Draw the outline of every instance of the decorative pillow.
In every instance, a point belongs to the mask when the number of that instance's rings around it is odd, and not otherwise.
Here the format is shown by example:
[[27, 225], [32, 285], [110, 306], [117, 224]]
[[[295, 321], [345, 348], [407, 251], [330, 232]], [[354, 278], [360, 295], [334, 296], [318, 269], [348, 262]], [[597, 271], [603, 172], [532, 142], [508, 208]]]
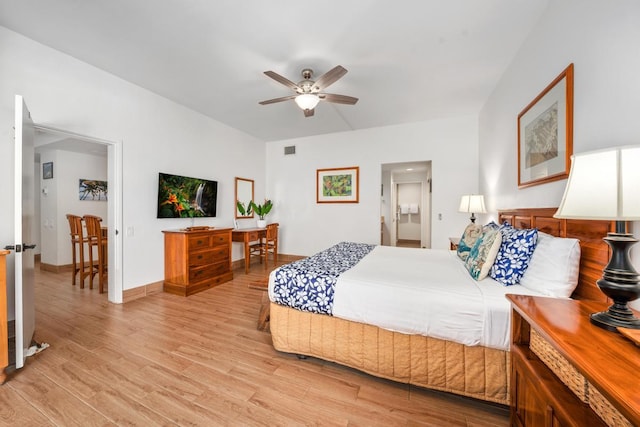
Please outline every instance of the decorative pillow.
[[501, 234], [499, 230], [484, 226], [482, 235], [478, 238], [470, 252], [468, 257], [465, 262], [465, 266], [472, 277], [476, 280], [483, 280], [488, 274], [494, 261], [500, 247], [501, 241]]
[[463, 260], [466, 260], [468, 256], [470, 251], [479, 237], [482, 233], [482, 226], [472, 223], [466, 227], [460, 240], [458, 245], [457, 252], [458, 257]]
[[571, 296], [578, 282], [581, 250], [578, 239], [555, 237], [539, 231], [538, 236], [538, 243], [527, 270], [520, 281], [522, 286], [549, 296], [567, 298]]
[[[493, 229], [500, 229], [498, 228], [502, 227], [493, 221], [492, 221], [488, 223], [483, 227], [487, 227]], [[504, 223], [505, 225], [509, 225], [509, 223], [505, 221]]]
[[502, 235], [502, 241], [501, 246], [490, 272], [492, 278], [506, 286], [518, 284], [528, 267], [536, 246], [538, 239], [538, 233], [537, 229], [517, 229], [506, 223], [499, 228]]

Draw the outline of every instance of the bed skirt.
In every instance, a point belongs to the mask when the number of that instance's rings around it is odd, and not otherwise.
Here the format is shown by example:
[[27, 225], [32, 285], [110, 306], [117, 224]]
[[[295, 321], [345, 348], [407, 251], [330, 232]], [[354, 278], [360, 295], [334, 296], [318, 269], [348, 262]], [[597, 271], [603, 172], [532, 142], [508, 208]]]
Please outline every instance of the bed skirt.
[[279, 351], [311, 356], [337, 363], [386, 379], [502, 404], [509, 405], [510, 353], [506, 351], [477, 346], [467, 346], [435, 338], [392, 332], [373, 326], [345, 320], [330, 316], [300, 311], [271, 302], [270, 311], [270, 326], [274, 349]]

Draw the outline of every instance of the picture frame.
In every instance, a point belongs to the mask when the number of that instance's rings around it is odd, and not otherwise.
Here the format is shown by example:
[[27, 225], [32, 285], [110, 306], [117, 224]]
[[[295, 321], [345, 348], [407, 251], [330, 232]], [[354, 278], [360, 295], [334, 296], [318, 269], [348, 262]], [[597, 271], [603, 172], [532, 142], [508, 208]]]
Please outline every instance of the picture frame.
[[359, 203], [359, 167], [354, 166], [349, 167], [322, 169], [317, 169], [316, 184], [316, 199], [317, 203]]
[[44, 162], [42, 166], [42, 178], [45, 179], [52, 179], [53, 177], [53, 162]]
[[79, 201], [108, 201], [108, 182], [106, 181], [89, 179], [79, 179]]
[[568, 178], [570, 167], [570, 160], [573, 149], [573, 80], [574, 68], [572, 63], [559, 74], [518, 116], [518, 144], [517, 148], [518, 156], [518, 187], [523, 188]]

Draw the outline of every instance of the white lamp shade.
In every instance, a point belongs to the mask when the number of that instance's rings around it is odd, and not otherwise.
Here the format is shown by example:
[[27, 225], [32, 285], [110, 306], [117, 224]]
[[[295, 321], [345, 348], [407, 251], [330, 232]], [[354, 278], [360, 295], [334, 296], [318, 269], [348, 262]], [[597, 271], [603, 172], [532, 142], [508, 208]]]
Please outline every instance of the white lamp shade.
[[303, 94], [296, 96], [295, 101], [300, 108], [304, 110], [311, 110], [315, 108], [319, 102], [319, 96], [312, 94]]
[[476, 213], [486, 213], [486, 210], [483, 195], [463, 195], [460, 203], [459, 212]]
[[558, 210], [554, 216], [558, 218], [597, 220], [640, 220], [640, 146], [623, 146], [573, 155], [570, 173], [563, 197]]

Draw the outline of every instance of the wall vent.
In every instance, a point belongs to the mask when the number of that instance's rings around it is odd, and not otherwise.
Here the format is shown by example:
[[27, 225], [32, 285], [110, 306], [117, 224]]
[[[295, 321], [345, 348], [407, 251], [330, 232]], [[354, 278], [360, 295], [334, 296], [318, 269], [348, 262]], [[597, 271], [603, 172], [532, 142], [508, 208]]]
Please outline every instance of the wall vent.
[[285, 147], [284, 148], [284, 154], [286, 155], [290, 155], [295, 154], [295, 146], [287, 146]]

